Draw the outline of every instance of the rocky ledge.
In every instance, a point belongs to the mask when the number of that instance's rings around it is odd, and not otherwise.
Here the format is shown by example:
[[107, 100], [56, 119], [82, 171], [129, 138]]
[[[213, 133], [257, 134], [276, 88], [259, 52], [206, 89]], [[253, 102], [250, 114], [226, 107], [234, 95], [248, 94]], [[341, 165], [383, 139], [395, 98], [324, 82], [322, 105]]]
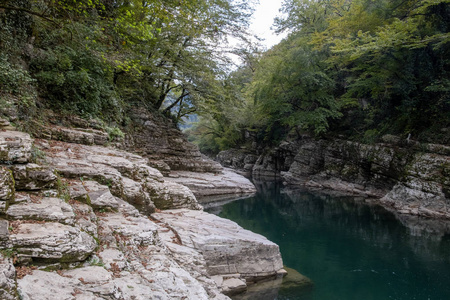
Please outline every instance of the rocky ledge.
[[221, 196], [234, 195], [238, 196], [243, 195], [254, 194], [256, 190], [255, 186], [246, 178], [225, 167], [221, 173], [197, 173], [186, 171], [173, 171], [166, 179], [188, 187], [201, 202], [205, 200], [216, 199]]
[[[160, 171], [149, 166], [149, 159], [128, 152], [96, 145], [85, 145], [42, 139], [32, 140], [29, 135], [15, 131], [0, 131], [0, 299], [229, 299], [226, 295], [246, 290], [248, 284], [264, 279], [283, 276], [282, 262], [278, 246], [261, 236], [240, 228], [237, 224], [203, 212], [194, 194], [183, 182], [182, 172], [168, 179]], [[211, 189], [226, 192], [247, 192], [253, 190], [247, 181], [226, 170], [208, 176], [226, 182]], [[244, 183], [245, 188], [232, 188], [233, 183]], [[196, 194], [202, 189], [196, 180]]]
[[231, 166], [246, 171], [251, 170], [253, 178], [266, 178], [283, 180], [287, 185], [304, 185], [316, 188], [324, 188], [368, 196], [385, 206], [392, 208], [403, 214], [417, 215], [436, 218], [450, 218], [450, 147], [445, 145], [427, 144], [421, 144], [412, 140], [403, 140], [398, 137], [389, 135], [384, 137], [382, 143], [370, 145], [338, 139], [318, 140], [306, 136], [298, 139], [283, 142], [277, 147], [266, 151], [257, 157], [248, 150], [234, 150], [221, 153], [217, 159], [225, 166]]

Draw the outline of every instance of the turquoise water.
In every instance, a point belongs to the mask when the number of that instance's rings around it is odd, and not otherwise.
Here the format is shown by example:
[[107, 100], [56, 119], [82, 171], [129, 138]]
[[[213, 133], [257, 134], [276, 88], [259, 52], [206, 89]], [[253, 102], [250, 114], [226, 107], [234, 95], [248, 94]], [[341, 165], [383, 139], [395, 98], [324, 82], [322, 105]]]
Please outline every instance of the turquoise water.
[[302, 191], [281, 191], [279, 185], [271, 184], [260, 184], [257, 196], [246, 199], [235, 201], [209, 211], [217, 213], [222, 217], [233, 220], [245, 228], [263, 235], [280, 246], [284, 264], [310, 278], [315, 285], [305, 288], [281, 288], [264, 294], [257, 299], [346, 300], [356, 299], [369, 300], [394, 299], [410, 300], [415, 299], [446, 300], [450, 298], [450, 223], [441, 221], [420, 219], [416, 217], [397, 216], [376, 205], [369, 205], [364, 199], [351, 197], [341, 197]]

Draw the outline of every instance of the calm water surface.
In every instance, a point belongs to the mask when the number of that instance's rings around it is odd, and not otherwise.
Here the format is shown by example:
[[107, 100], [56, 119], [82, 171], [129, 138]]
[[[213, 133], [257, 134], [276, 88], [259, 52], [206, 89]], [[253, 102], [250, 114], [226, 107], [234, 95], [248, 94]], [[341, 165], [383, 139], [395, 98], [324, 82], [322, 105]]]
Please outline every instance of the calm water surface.
[[397, 216], [378, 206], [367, 204], [366, 200], [350, 197], [340, 197], [303, 191], [281, 191], [279, 185], [266, 183], [258, 185], [259, 193], [254, 197], [236, 201], [208, 210], [221, 216], [232, 220], [245, 228], [263, 235], [280, 246], [284, 264], [310, 278], [314, 283], [313, 287], [304, 288], [282, 287], [265, 293], [256, 300], [286, 299], [319, 300], [343, 300], [360, 299], [364, 300], [399, 299], [450, 300], [450, 226], [448, 222], [419, 219], [415, 217]]

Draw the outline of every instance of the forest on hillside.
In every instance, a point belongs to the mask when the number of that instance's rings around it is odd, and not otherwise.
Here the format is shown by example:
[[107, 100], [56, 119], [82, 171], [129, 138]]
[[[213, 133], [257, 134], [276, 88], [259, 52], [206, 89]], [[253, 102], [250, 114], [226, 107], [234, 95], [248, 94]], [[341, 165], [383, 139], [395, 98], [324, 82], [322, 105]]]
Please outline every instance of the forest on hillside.
[[245, 44], [249, 37], [245, 31], [252, 8], [251, 1], [237, 0], [132, 0], [128, 1], [98, 0], [0, 0], [0, 107], [17, 106], [21, 119], [36, 118], [46, 108], [62, 113], [79, 115], [84, 118], [95, 118], [119, 128], [127, 122], [127, 108], [138, 105], [146, 107], [149, 111], [168, 116], [177, 122], [186, 115], [194, 113], [201, 114], [212, 99], [217, 99], [222, 91], [219, 87], [232, 62], [225, 54], [236, 50], [224, 46], [224, 40], [232, 37]]
[[[376, 142], [383, 134], [394, 134], [422, 141], [449, 143], [450, 129], [450, 0], [284, 0], [281, 11], [273, 26], [277, 32], [288, 32], [287, 38], [269, 50], [263, 50], [246, 30], [256, 0], [150, 0], [146, 1], [80, 0], [0, 0], [0, 108], [17, 107], [21, 120], [37, 117], [44, 108], [101, 120], [106, 124], [119, 128], [128, 123], [127, 108], [137, 105], [145, 106], [149, 111], [167, 116], [177, 124], [185, 122], [187, 116], [197, 115], [200, 121], [186, 131], [205, 153], [214, 153], [227, 148], [245, 146], [249, 141], [271, 146], [290, 135], [339, 136], [368, 143]], [[234, 67], [229, 54], [239, 55], [242, 65]], [[234, 47], [225, 46], [230, 37], [238, 41]]]

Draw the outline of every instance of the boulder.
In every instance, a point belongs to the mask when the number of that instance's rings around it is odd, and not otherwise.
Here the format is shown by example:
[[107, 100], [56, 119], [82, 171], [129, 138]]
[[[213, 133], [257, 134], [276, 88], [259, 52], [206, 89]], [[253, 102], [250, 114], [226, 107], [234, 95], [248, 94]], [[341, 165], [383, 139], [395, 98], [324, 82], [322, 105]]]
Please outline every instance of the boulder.
[[6, 164], [21, 163], [26, 163], [30, 161], [32, 148], [32, 140], [29, 134], [17, 131], [0, 131], [0, 163]]
[[283, 267], [281, 256], [278, 245], [268, 240], [264, 237], [260, 235], [244, 229], [234, 222], [200, 211], [196, 211], [182, 209], [178, 210], [171, 210], [151, 215], [158, 220], [167, 224], [177, 233], [178, 242], [182, 245], [196, 250], [201, 254], [206, 262], [207, 271], [210, 276], [218, 275], [239, 274], [249, 281], [255, 281], [267, 278], [276, 277], [278, 273]]
[[34, 202], [23, 202], [11, 205], [8, 209], [6, 213], [7, 216], [12, 219], [30, 219], [37, 220], [54, 221], [62, 223], [67, 224], [73, 225], [75, 221], [75, 215], [71, 205], [70, 205], [59, 198], [43, 197], [45, 198], [39, 198], [34, 200]]
[[34, 259], [62, 262], [78, 262], [84, 260], [96, 250], [97, 245], [93, 237], [75, 227], [58, 223], [34, 223], [20, 223], [16, 226], [13, 226], [14, 233], [10, 235], [10, 242], [12, 246], [17, 252], [18, 259], [25, 262]]
[[15, 186], [16, 190], [38, 190], [55, 187], [57, 178], [55, 174], [53, 169], [48, 167], [30, 163], [23, 165], [15, 165], [11, 166], [11, 170], [15, 181]]

